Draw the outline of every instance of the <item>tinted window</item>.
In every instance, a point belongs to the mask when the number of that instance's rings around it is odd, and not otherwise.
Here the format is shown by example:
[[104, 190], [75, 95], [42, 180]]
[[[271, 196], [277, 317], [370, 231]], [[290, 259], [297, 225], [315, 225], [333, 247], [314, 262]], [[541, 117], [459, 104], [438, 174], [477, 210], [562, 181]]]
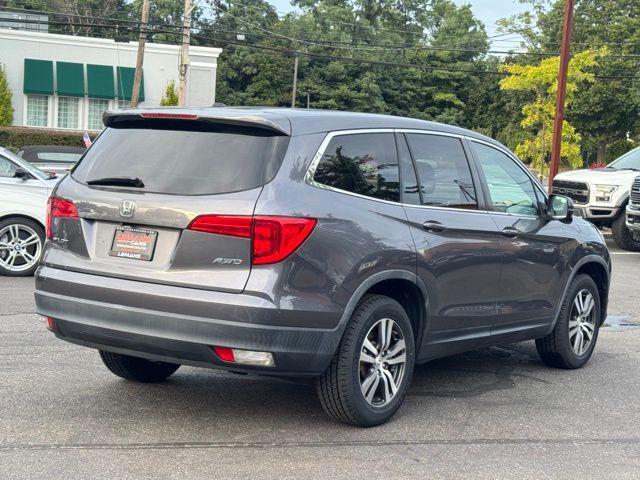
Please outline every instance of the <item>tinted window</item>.
[[472, 142], [473, 148], [477, 156], [487, 183], [492, 206], [495, 211], [525, 215], [537, 215], [538, 211], [536, 194], [531, 179], [515, 161], [505, 154], [494, 148], [485, 145]]
[[421, 189], [422, 203], [426, 205], [449, 207], [477, 209], [477, 198], [469, 165], [461, 141], [456, 138], [436, 135], [418, 134], [409, 134], [407, 137], [415, 162]]
[[341, 135], [333, 138], [326, 149], [315, 171], [314, 180], [321, 184], [359, 194], [391, 201], [399, 201], [399, 179], [398, 162], [394, 135], [390, 133], [386, 134], [365, 134]]
[[106, 129], [97, 140], [77, 166], [72, 176], [82, 182], [111, 177], [128, 177], [141, 179], [146, 186], [139, 190], [171, 194], [218, 194], [250, 189], [263, 185], [274, 177], [280, 165], [288, 144], [288, 137], [273, 135], [263, 130], [218, 127], [195, 122], [185, 129], [184, 122], [156, 122], [150, 123], [132, 122], [127, 125]]

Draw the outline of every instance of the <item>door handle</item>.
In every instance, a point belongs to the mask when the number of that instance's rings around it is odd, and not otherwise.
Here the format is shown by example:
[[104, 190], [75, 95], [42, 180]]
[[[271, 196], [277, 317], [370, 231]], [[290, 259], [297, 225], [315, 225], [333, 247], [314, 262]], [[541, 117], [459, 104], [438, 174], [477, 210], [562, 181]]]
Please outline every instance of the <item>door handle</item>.
[[505, 227], [501, 232], [504, 236], [514, 238], [512, 237], [517, 237], [521, 232], [515, 228], [513, 227]]
[[435, 221], [427, 221], [422, 224], [422, 228], [427, 231], [434, 232], [441, 232], [443, 231], [447, 228], [439, 222]]

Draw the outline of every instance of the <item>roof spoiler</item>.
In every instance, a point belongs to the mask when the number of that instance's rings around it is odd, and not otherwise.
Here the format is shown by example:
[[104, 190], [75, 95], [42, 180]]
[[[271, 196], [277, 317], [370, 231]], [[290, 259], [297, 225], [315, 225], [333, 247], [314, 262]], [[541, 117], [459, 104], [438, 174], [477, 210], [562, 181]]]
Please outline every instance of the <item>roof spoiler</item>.
[[285, 117], [271, 119], [260, 116], [248, 115], [241, 111], [220, 111], [217, 107], [216, 111], [206, 110], [171, 109], [141, 109], [106, 111], [103, 115], [103, 121], [106, 127], [114, 126], [121, 122], [126, 122], [150, 120], [168, 120], [209, 122], [219, 124], [264, 129], [280, 135], [291, 135], [291, 126]]

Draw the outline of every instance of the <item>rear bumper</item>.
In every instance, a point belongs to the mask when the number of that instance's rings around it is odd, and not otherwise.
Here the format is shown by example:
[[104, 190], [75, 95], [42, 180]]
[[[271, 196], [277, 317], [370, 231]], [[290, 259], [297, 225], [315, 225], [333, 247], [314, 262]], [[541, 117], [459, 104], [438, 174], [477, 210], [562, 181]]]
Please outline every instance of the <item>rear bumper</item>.
[[[84, 346], [156, 360], [189, 365], [238, 371], [288, 376], [313, 376], [321, 374], [329, 363], [339, 343], [342, 331], [340, 327], [341, 312], [334, 304], [326, 305], [319, 311], [304, 310], [299, 307], [288, 311], [264, 298], [242, 294], [233, 294], [151, 284], [42, 267], [36, 273], [36, 306], [39, 314], [55, 318], [54, 333], [61, 339]], [[252, 367], [223, 362], [212, 351], [214, 345], [250, 350], [272, 352], [276, 367]], [[327, 328], [309, 328], [304, 326], [305, 318], [317, 324], [324, 324]]]

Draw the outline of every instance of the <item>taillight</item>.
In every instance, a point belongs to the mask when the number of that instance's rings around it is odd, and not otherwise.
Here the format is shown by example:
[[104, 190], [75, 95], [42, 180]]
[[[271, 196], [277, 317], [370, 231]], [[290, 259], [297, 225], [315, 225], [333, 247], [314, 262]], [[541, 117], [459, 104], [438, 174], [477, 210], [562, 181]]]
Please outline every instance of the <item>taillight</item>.
[[316, 219], [308, 218], [269, 216], [237, 216], [215, 215], [204, 215], [193, 220], [187, 229], [198, 231], [251, 239], [252, 247], [252, 264], [257, 265], [272, 264], [282, 261], [294, 252], [308, 237], [317, 223]]
[[56, 218], [68, 217], [66, 218], [78, 218], [78, 213], [75, 204], [68, 200], [57, 197], [50, 197], [47, 205], [46, 228], [46, 239], [52, 239], [52, 232], [53, 220]]
[[271, 217], [258, 216], [254, 218], [253, 237], [253, 254], [252, 258], [255, 265], [276, 263], [281, 261], [290, 255], [305, 241], [316, 225], [316, 220], [309, 218]]
[[192, 230], [217, 234], [247, 238], [251, 238], [252, 217], [248, 216], [232, 216], [210, 215], [206, 215], [198, 217], [192, 221], [188, 229]]

